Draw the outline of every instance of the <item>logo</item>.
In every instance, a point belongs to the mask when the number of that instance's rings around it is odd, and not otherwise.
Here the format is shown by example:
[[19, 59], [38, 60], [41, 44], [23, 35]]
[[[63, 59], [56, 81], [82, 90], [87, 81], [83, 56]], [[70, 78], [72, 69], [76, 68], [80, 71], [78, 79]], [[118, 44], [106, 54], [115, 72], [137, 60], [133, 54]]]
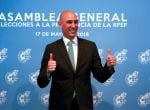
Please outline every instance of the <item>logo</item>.
[[138, 101], [139, 106], [144, 108], [145, 107], [149, 105], [150, 105], [150, 92], [148, 92], [143, 95], [141, 95], [139, 96], [137, 101]]
[[117, 61], [118, 64], [121, 64], [127, 60], [127, 57], [126, 57], [128, 50], [126, 49], [124, 49], [120, 52], [115, 53], [115, 54]]
[[2, 63], [5, 59], [6, 61], [7, 55], [6, 56], [8, 49], [7, 48], [3, 48], [0, 52], [0, 63]]
[[97, 94], [93, 96], [93, 102], [94, 106], [95, 106], [99, 105], [102, 101], [102, 98], [103, 92], [97, 92]]
[[103, 49], [98, 49], [98, 52], [102, 60], [103, 57], [102, 55], [103, 53]]
[[150, 62], [150, 49], [148, 49], [144, 52], [140, 52], [138, 55], [138, 59], [141, 64], [148, 64], [146, 63]]
[[115, 106], [120, 108], [121, 107], [126, 103], [126, 99], [127, 93], [125, 92], [123, 92], [119, 95], [115, 95], [113, 99], [114, 104]]
[[104, 84], [105, 86], [109, 86], [110, 84], [114, 82], [114, 78], [112, 77], [108, 79]]
[[25, 91], [24, 93], [20, 93], [17, 97], [18, 104], [22, 106], [25, 106], [28, 102], [29, 104], [30, 98], [30, 91]]
[[31, 55], [30, 56], [31, 52], [31, 49], [28, 48], [23, 51], [19, 51], [18, 56], [18, 60], [22, 63], [26, 63], [29, 59], [30, 61]]
[[39, 70], [38, 70], [34, 73], [30, 73], [29, 76], [29, 82], [34, 85], [37, 85], [37, 79], [39, 72]]
[[18, 74], [19, 70], [14, 70], [11, 72], [6, 73], [5, 78], [6, 83], [10, 85], [11, 85], [18, 81]]
[[45, 106], [47, 107], [49, 103], [49, 93], [47, 94], [43, 94], [41, 97], [41, 103]]
[[128, 74], [126, 75], [125, 80], [127, 85], [131, 86], [135, 85], [138, 81], [138, 76], [139, 72], [137, 71], [132, 72], [134, 73]]
[[6, 99], [7, 91], [3, 90], [1, 91], [0, 92], [0, 105], [6, 102]]

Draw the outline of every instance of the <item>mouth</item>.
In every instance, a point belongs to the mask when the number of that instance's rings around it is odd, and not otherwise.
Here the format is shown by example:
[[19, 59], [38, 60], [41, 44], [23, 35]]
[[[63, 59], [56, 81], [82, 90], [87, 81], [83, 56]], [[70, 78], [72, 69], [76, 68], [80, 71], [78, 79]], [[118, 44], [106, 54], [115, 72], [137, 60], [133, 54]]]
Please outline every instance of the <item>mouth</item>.
[[76, 33], [78, 31], [75, 29], [70, 29], [70, 31], [69, 29], [70, 33]]
[[77, 32], [75, 31], [70, 31], [70, 33], [74, 34], [75, 33]]

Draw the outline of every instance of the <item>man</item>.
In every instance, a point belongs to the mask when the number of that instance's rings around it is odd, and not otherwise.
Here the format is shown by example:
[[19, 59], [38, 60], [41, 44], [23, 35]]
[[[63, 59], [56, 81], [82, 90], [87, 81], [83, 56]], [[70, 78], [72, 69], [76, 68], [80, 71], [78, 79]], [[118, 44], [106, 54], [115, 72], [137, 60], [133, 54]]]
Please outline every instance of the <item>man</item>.
[[[59, 19], [58, 24], [59, 26], [62, 30], [63, 35], [62, 39], [56, 41], [46, 46], [45, 50], [41, 64], [40, 73], [37, 79], [38, 84], [41, 88], [46, 87], [49, 83], [50, 79], [51, 81], [50, 97], [49, 102], [49, 110], [93, 110], [93, 106], [92, 91], [90, 78], [91, 76], [91, 72], [93, 73], [93, 77], [100, 82], [105, 82], [114, 72], [114, 68], [113, 68], [116, 63], [116, 61], [115, 57], [110, 54], [110, 49], [108, 49], [108, 51], [106, 59], [106, 65], [102, 66], [100, 57], [99, 56], [95, 43], [84, 39], [82, 39], [77, 36], [78, 24], [78, 20], [76, 15], [73, 11], [67, 10], [63, 12], [62, 12]], [[71, 42], [71, 47], [69, 43], [69, 42]], [[72, 56], [70, 56], [70, 53], [72, 53]], [[69, 51], [71, 50], [72, 52]]]

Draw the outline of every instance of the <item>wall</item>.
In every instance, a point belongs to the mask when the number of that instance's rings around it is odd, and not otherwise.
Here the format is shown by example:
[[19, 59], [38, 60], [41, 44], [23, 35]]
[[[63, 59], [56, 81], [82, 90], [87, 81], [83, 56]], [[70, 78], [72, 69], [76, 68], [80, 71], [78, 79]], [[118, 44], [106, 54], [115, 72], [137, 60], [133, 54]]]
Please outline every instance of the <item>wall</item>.
[[108, 110], [150, 110], [150, 67], [150, 54], [149, 37], [150, 33], [149, 29], [150, 23], [149, 7], [150, 3], [148, 0], [143, 1], [141, 0], [129, 0], [123, 1], [117, 0], [113, 1], [105, 0], [95, 0], [89, 1], [85, 0], [79, 1], [71, 0], [73, 1], [65, 0], [61, 1], [51, 0], [15, 0], [11, 1], [7, 0], [1, 0], [0, 3], [0, 109], [3, 110], [47, 110], [50, 84], [47, 88], [42, 89], [37, 86], [36, 78], [39, 73], [41, 58], [46, 44], [50, 43], [61, 37], [60, 29], [57, 26], [57, 22], [60, 12], [64, 10], [70, 9], [76, 12], [80, 21], [80, 26], [78, 35], [83, 38], [94, 41], [98, 47], [102, 62], [104, 65], [107, 48], [110, 48], [113, 55], [115, 55], [117, 59], [116, 72], [106, 83], [102, 84], [98, 83], [91, 74], [93, 93], [94, 110], [101, 110], [99, 109]]

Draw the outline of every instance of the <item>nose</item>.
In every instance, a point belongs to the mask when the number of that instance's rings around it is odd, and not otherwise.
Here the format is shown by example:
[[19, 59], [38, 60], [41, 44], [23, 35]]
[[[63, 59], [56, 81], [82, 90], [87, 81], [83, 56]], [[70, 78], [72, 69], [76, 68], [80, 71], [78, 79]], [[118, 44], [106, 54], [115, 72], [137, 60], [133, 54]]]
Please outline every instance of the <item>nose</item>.
[[72, 27], [75, 27], [75, 23], [72, 23]]
[[76, 22], [72, 22], [72, 26], [71, 24], [72, 27], [77, 27], [78, 24]]

